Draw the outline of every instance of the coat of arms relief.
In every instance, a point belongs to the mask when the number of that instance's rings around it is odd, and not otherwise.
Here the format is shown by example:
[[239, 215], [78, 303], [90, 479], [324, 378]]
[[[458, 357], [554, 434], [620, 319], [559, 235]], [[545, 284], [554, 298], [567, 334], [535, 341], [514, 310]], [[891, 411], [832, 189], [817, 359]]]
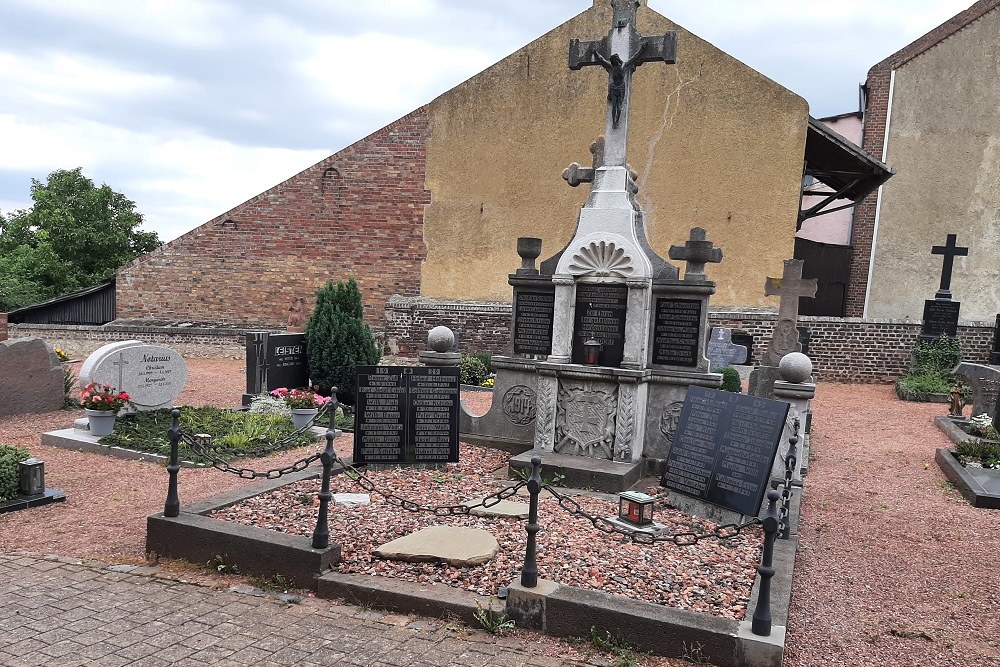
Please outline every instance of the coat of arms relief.
[[560, 383], [557, 409], [555, 453], [575, 455], [611, 460], [613, 456], [613, 447], [618, 396], [617, 387], [609, 390], [595, 388], [589, 383], [582, 383], [576, 386]]

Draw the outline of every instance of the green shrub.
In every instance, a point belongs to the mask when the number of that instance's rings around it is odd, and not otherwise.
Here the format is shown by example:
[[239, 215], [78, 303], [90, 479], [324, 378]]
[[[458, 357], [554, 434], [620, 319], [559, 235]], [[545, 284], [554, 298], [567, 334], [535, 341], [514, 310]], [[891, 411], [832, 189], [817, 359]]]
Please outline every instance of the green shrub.
[[30, 454], [27, 450], [15, 446], [0, 444], [0, 503], [8, 501], [18, 495], [19, 479], [19, 463], [29, 458]]
[[494, 370], [492, 364], [492, 355], [488, 352], [479, 352], [468, 355], [478, 359], [482, 362], [486, 370], [487, 376], [493, 374]]
[[370, 329], [363, 321], [362, 297], [357, 282], [352, 278], [346, 281], [329, 282], [317, 292], [316, 305], [308, 321], [306, 329], [307, 351], [311, 382], [327, 393], [332, 385], [338, 388], [337, 396], [339, 403], [355, 406], [357, 390], [356, 371], [358, 366], [376, 365], [381, 357]]
[[487, 368], [478, 356], [467, 355], [463, 355], [460, 364], [460, 380], [462, 384], [480, 386], [489, 375]]
[[726, 366], [719, 369], [719, 373], [723, 375], [721, 389], [725, 391], [736, 393], [742, 393], [742, 382], [738, 371], [731, 367]]
[[961, 359], [961, 349], [959, 341], [946, 335], [941, 335], [940, 337], [931, 341], [918, 343], [913, 352], [914, 368], [911, 374], [921, 375], [934, 374], [950, 378], [952, 371]]

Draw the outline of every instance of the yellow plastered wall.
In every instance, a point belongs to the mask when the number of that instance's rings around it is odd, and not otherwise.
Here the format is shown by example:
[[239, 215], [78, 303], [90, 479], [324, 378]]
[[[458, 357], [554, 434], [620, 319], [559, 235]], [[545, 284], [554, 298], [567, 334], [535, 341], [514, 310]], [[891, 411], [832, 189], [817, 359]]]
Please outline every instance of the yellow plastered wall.
[[[608, 76], [602, 67], [570, 71], [567, 65], [569, 39], [593, 40], [606, 36], [611, 20], [610, 2], [598, 4], [431, 102], [426, 181], [433, 200], [425, 212], [426, 260], [422, 268], [421, 294], [431, 298], [510, 301], [507, 276], [521, 264], [516, 252], [517, 236], [535, 236], [543, 239], [542, 260], [561, 250], [573, 235], [579, 211], [590, 191], [587, 183], [572, 189], [560, 176], [570, 162], [591, 166], [590, 145], [604, 130]], [[723, 263], [706, 269], [719, 288], [712, 305], [753, 306], [777, 304], [762, 295], [765, 277], [781, 275], [782, 261], [792, 256], [808, 114], [806, 101], [644, 6], [638, 16], [640, 34], [652, 35], [674, 30], [678, 33], [677, 65], [647, 62], [635, 72], [631, 102], [629, 163], [639, 175], [639, 202], [646, 213], [646, 232], [654, 249], [665, 258], [670, 245], [684, 243], [692, 227], [701, 226], [726, 255]]]

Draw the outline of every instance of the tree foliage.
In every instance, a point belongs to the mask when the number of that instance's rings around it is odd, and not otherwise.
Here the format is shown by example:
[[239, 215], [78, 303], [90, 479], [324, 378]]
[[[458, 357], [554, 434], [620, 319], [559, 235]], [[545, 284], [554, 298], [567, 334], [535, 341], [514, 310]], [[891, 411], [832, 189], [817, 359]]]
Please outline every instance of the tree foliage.
[[78, 169], [58, 170], [50, 173], [45, 183], [32, 178], [31, 196], [34, 203], [31, 209], [0, 215], [0, 312], [35, 303], [96, 284], [112, 276], [119, 267], [161, 245], [157, 233], [139, 230], [144, 218], [135, 208], [136, 204], [104, 183], [99, 188]]
[[311, 382], [327, 392], [333, 385], [338, 388], [337, 397], [340, 402], [349, 405], [355, 405], [357, 392], [356, 371], [357, 366], [377, 364], [381, 356], [370, 329], [363, 321], [362, 297], [357, 283], [353, 277], [346, 281], [329, 282], [317, 292], [316, 305], [307, 323], [306, 330], [307, 352]]

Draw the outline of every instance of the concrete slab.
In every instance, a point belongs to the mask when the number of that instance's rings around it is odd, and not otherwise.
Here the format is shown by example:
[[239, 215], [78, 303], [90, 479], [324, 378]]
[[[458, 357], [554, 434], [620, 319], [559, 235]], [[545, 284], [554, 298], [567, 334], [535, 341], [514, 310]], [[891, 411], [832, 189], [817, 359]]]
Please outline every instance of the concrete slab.
[[618, 493], [632, 488], [642, 476], [642, 462], [624, 463], [594, 458], [530, 450], [509, 459], [510, 469], [530, 473], [532, 457], [537, 456], [541, 457], [541, 475], [544, 483], [558, 474], [563, 476], [562, 484], [569, 488], [590, 489], [611, 493]]
[[491, 560], [499, 550], [499, 544], [495, 537], [487, 531], [473, 528], [449, 526], [431, 526], [384, 544], [373, 551], [374, 555], [389, 560], [399, 560], [407, 562], [443, 562], [456, 567], [466, 567], [480, 565]]
[[[470, 510], [470, 514], [474, 516], [527, 519], [529, 511], [529, 504], [506, 500], [502, 500], [488, 507], [476, 507]], [[482, 499], [471, 499], [462, 504], [468, 506], [478, 505]]]

